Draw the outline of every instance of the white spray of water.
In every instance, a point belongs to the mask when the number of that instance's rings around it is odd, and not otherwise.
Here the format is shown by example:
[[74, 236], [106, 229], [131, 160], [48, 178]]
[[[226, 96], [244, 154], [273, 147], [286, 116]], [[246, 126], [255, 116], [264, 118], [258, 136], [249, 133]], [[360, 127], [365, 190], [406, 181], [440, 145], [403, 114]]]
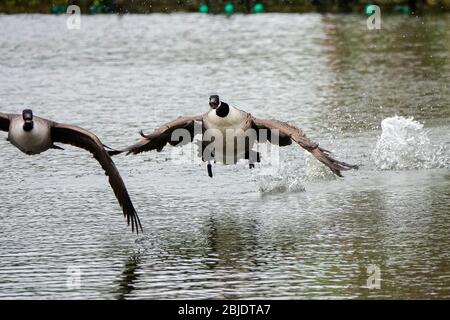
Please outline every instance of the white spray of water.
[[267, 175], [258, 175], [258, 181], [259, 191], [263, 194], [275, 194], [289, 192], [301, 192], [306, 190], [301, 179], [297, 177], [291, 175], [287, 176], [282, 174], [278, 175], [273, 175], [269, 174]]
[[306, 168], [305, 181], [313, 182], [311, 181], [336, 180], [337, 176], [326, 166], [317, 160], [312, 154], [308, 153], [307, 154]]
[[443, 155], [443, 147], [431, 145], [427, 130], [424, 130], [424, 125], [411, 117], [407, 118], [399, 116], [395, 116], [384, 119], [381, 123], [382, 132], [380, 137], [373, 152], [373, 159], [378, 169], [386, 170], [424, 169], [442, 167], [446, 161]]
[[[280, 152], [279, 147], [277, 147], [273, 150], [270, 151], [274, 154], [277, 154], [276, 161], [270, 160], [270, 153], [265, 150], [261, 150], [261, 168], [255, 173], [258, 186], [259, 192], [266, 195], [290, 192], [299, 192], [306, 191], [302, 180], [299, 176], [299, 170], [287, 160], [285, 158]], [[296, 161], [300, 161], [297, 158]]]
[[286, 153], [280, 155], [280, 159], [265, 164], [266, 159], [266, 155], [262, 156], [262, 166], [257, 175], [257, 179], [260, 192], [264, 194], [290, 193], [301, 192], [305, 191], [305, 184], [309, 182], [326, 181], [334, 180], [337, 178], [328, 167], [321, 163], [311, 154], [305, 151], [305, 158], [300, 155], [297, 148], [293, 148], [291, 156], [286, 158], [287, 150], [282, 150]]

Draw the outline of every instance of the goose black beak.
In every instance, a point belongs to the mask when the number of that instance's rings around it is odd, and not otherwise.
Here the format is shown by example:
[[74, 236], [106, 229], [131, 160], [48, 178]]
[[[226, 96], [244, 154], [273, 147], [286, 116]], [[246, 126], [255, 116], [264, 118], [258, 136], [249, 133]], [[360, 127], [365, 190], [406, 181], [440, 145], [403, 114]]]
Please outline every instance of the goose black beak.
[[28, 132], [32, 130], [34, 126], [33, 117], [33, 113], [31, 110], [27, 109], [25, 111], [24, 109], [22, 114], [24, 122], [23, 129]]

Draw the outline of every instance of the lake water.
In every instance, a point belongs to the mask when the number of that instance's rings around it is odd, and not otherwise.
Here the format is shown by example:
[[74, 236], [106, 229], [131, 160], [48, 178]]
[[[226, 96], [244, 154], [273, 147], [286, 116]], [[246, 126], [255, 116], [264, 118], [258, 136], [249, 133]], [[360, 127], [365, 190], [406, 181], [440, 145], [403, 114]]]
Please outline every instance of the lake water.
[[137, 141], [140, 128], [148, 131], [178, 116], [200, 114], [208, 110], [208, 95], [218, 92], [223, 100], [262, 118], [274, 117], [295, 124], [341, 160], [362, 165], [359, 171], [345, 172], [345, 178], [336, 179], [295, 145], [279, 149], [280, 165], [271, 165], [266, 158], [251, 171], [244, 162], [233, 166], [214, 166], [215, 178], [208, 178], [205, 166], [190, 156], [190, 146], [129, 157], [121, 155], [114, 158], [142, 219], [145, 235], [135, 236], [127, 226], [114, 196], [97, 162], [87, 152], [68, 146], [65, 151], [52, 150], [38, 156], [26, 156], [4, 140], [6, 133], [0, 133], [0, 298], [74, 299], [211, 298], [450, 298], [450, 15], [423, 17], [383, 16], [381, 30], [368, 31], [364, 15], [277, 14], [221, 16], [192, 14], [111, 16], [81, 16], [81, 30], [67, 30], [65, 16], [27, 15], [0, 16], [0, 111], [16, 113], [29, 106], [40, 116], [85, 127], [95, 132], [106, 144], [119, 149]]

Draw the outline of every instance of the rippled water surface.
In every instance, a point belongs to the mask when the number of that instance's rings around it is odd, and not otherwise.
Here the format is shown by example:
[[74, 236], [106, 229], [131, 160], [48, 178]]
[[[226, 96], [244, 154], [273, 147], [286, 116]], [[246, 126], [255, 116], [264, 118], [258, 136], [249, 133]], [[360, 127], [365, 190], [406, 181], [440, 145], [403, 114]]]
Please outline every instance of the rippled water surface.
[[[82, 16], [81, 30], [67, 30], [64, 16], [27, 15], [11, 16], [0, 15], [0, 111], [16, 113], [29, 106], [37, 115], [90, 128], [108, 145], [119, 148], [137, 141], [139, 129], [149, 130], [179, 115], [201, 114], [208, 109], [208, 94], [217, 93], [226, 101], [261, 117], [274, 117], [301, 126], [309, 136], [343, 160], [362, 165], [359, 171], [345, 173], [345, 178], [337, 180], [295, 145], [280, 149], [280, 166], [272, 166], [265, 160], [251, 171], [244, 162], [234, 166], [214, 166], [215, 179], [208, 178], [205, 166], [190, 157], [190, 149], [185, 147], [132, 157], [119, 156], [115, 158], [143, 222], [145, 235], [137, 237], [127, 228], [113, 194], [98, 164], [86, 152], [68, 146], [65, 151], [54, 150], [32, 157], [24, 155], [5, 141], [6, 133], [0, 133], [0, 298], [105, 298], [110, 299], [181, 298], [450, 298], [450, 16], [416, 17], [384, 16], [381, 31], [367, 31], [364, 16], [270, 14], [226, 17], [191, 14], [153, 15], [101, 16]], [[372, 264], [380, 273], [380, 289], [366, 287], [372, 283], [367, 270]], [[76, 283], [73, 271], [81, 270], [80, 287], [70, 285]]]

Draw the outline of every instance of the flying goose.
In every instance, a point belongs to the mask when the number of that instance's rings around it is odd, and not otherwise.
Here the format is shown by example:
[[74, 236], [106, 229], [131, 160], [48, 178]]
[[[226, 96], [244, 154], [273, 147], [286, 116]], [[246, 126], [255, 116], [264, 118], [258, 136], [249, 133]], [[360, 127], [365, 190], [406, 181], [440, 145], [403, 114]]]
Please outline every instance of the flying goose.
[[[307, 138], [305, 134], [301, 129], [279, 120], [259, 119], [246, 112], [232, 106], [221, 100], [218, 95], [212, 95], [209, 99], [210, 110], [202, 115], [180, 117], [156, 129], [153, 133], [147, 135], [141, 132], [142, 139], [135, 144], [121, 151], [109, 151], [110, 155], [115, 155], [124, 152], [128, 154], [136, 154], [153, 150], [161, 151], [167, 143], [173, 146], [182, 145], [192, 142], [196, 131], [196, 125], [201, 125], [202, 132], [201, 151], [202, 160], [208, 163], [207, 167], [208, 175], [212, 177], [212, 170], [211, 161], [227, 164], [235, 163], [240, 159], [248, 159], [250, 168], [254, 167], [254, 162], [260, 162], [260, 156], [258, 152], [251, 150], [255, 142], [263, 143], [268, 141], [279, 146], [287, 146], [295, 142], [308, 151], [318, 160], [330, 168], [333, 173], [342, 178], [341, 170], [357, 169], [359, 167], [332, 159], [329, 152]], [[184, 130], [187, 134], [180, 134], [179, 130]], [[235, 140], [244, 140], [241, 144]]]
[[82, 128], [72, 125], [62, 124], [34, 116], [32, 110], [23, 110], [22, 115], [0, 113], [0, 130], [8, 132], [8, 136], [7, 140], [21, 151], [28, 155], [34, 155], [39, 154], [50, 149], [63, 149], [53, 143], [60, 143], [69, 144], [89, 151], [100, 164], [108, 177], [111, 186], [127, 220], [128, 226], [131, 221], [132, 231], [139, 233], [139, 229], [143, 230], [137, 213], [132, 203], [125, 185], [114, 163], [99, 138], [90, 132]]

